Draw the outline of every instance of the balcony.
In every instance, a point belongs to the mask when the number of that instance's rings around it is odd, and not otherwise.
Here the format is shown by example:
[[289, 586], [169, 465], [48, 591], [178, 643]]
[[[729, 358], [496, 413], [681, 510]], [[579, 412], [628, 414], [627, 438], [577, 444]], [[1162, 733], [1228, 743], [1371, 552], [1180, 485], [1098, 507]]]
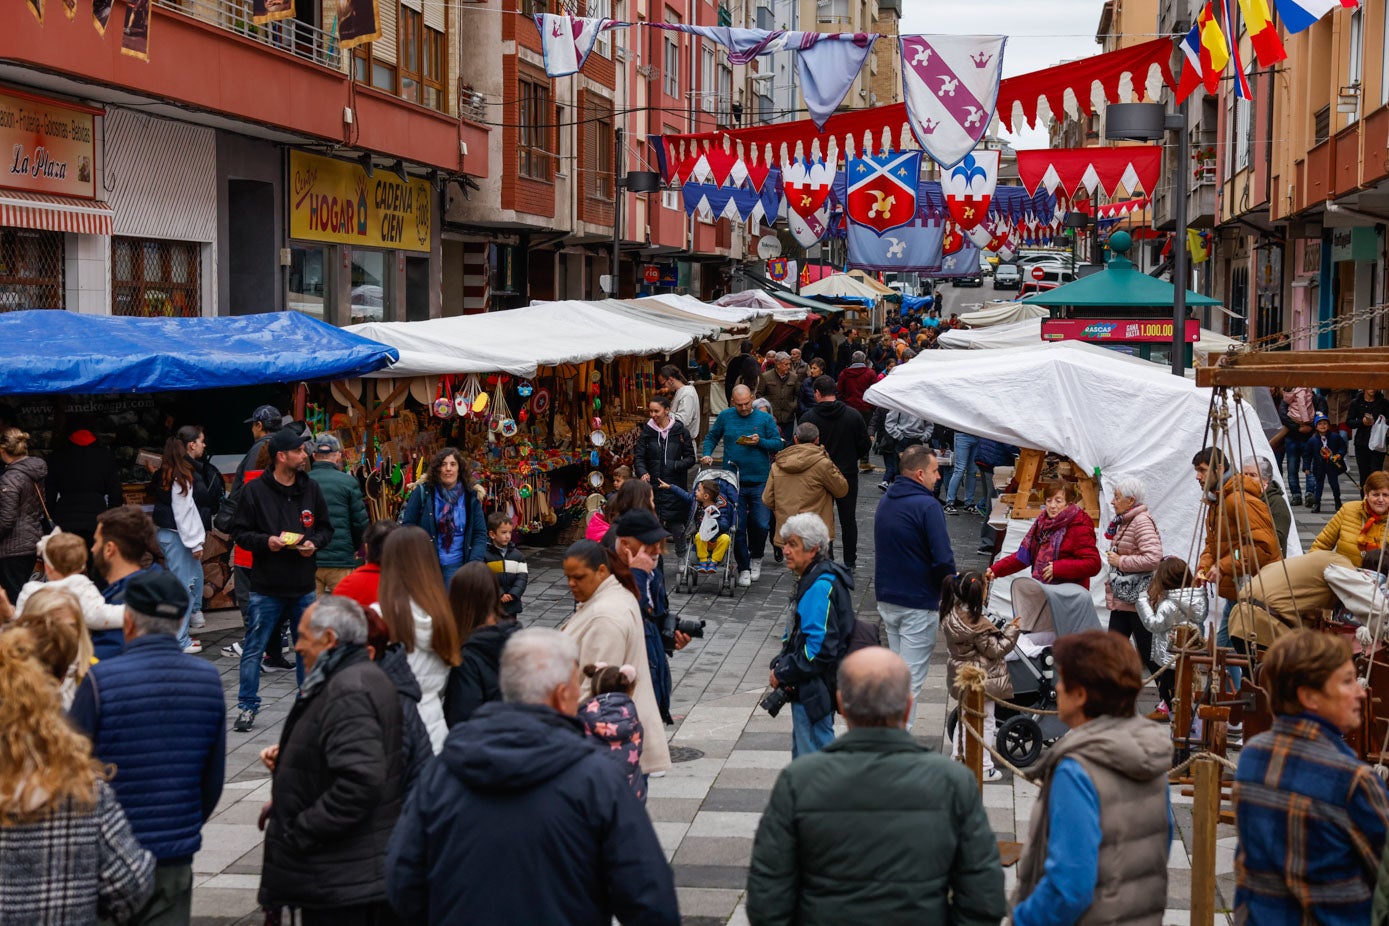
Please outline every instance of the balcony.
[[292, 18], [259, 25], [252, 21], [252, 0], [154, 0], [154, 6], [183, 14], [246, 38], [336, 70], [341, 70], [342, 62], [341, 53], [336, 36], [310, 24]]

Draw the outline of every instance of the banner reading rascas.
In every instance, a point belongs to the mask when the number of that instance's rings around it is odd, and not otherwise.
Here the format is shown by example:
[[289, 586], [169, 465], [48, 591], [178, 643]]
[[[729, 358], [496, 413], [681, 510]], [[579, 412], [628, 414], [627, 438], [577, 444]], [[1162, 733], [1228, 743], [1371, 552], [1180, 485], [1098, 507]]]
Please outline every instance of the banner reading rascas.
[[315, 155], [291, 150], [290, 237], [295, 239], [427, 252], [432, 247], [432, 188], [427, 180], [411, 179], [408, 184], [390, 170], [376, 169], [370, 178], [360, 164]]

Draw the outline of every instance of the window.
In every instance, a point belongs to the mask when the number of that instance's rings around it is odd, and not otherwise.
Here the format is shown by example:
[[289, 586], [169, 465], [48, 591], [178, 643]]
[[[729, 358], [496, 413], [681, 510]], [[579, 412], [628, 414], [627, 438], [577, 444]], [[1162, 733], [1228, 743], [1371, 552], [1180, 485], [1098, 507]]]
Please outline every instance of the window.
[[397, 93], [396, 78], [396, 67], [387, 62], [374, 58], [371, 52], [372, 42], [353, 48], [353, 70], [355, 79], [372, 87], [393, 94]]
[[1234, 104], [1234, 122], [1233, 127], [1235, 155], [1235, 170], [1242, 170], [1248, 168], [1250, 164], [1252, 118], [1250, 101], [1245, 99], [1235, 99]]
[[850, 22], [849, 11], [849, 0], [816, 0], [816, 19], [817, 23], [846, 24]]
[[758, 29], [769, 31], [774, 30], [774, 15], [770, 4], [759, 4], [756, 8], [755, 14], [756, 18], [756, 25]]
[[728, 65], [719, 64], [718, 69], [717, 120], [720, 125], [730, 125], [732, 118], [731, 108], [732, 100], [732, 69]]
[[112, 239], [112, 314], [120, 316], [155, 317], [200, 317], [200, 244], [148, 239], [116, 237]]
[[351, 291], [350, 324], [386, 320], [386, 307], [390, 290], [387, 272], [387, 252], [354, 249], [351, 254]]
[[589, 198], [609, 201], [613, 199], [614, 162], [613, 158], [615, 138], [610, 104], [590, 102], [588, 108], [587, 123], [585, 127], [586, 136], [585, 179], [584, 187]]
[[327, 303], [327, 248], [295, 245], [291, 247], [291, 261], [289, 273], [289, 289], [288, 308], [314, 317], [322, 321], [332, 323], [331, 314], [325, 314]]
[[773, 98], [769, 95], [760, 93], [755, 97], [757, 106], [757, 116], [758, 120], [764, 123], [770, 123], [774, 121], [776, 116], [774, 109]]
[[[613, 18], [612, 11], [613, 7], [612, 0], [587, 0], [587, 16], [594, 18]], [[606, 58], [612, 58], [612, 35], [610, 31], [604, 30], [599, 33], [596, 39], [594, 50], [599, 56]]]
[[1330, 106], [1319, 109], [1314, 115], [1313, 138], [1313, 146], [1318, 145], [1330, 140]]
[[423, 37], [424, 65], [422, 76], [424, 85], [423, 92], [423, 104], [435, 110], [444, 111], [447, 107], [447, 96], [445, 91], [444, 76], [446, 64], [445, 33], [425, 26]]
[[667, 32], [664, 37], [664, 56], [663, 63], [664, 89], [667, 96], [678, 98], [680, 94], [679, 85], [679, 33]]
[[15, 228], [0, 228], [0, 312], [24, 309], [64, 309], [64, 233]]
[[705, 112], [714, 113], [717, 108], [717, 92], [716, 81], [717, 77], [716, 58], [716, 53], [713, 47], [706, 44], [701, 50], [701, 81], [700, 108]]
[[548, 83], [524, 76], [518, 80], [519, 90], [519, 171], [522, 176], [545, 182], [552, 182], [553, 160], [550, 148], [550, 127], [547, 123], [552, 108]]
[[421, 102], [422, 14], [403, 5], [400, 10], [399, 28], [400, 32], [398, 49], [400, 72], [400, 96], [404, 99], [417, 103]]
[[[1350, 87], [1360, 87], [1363, 82], [1364, 20], [1364, 11], [1362, 6], [1352, 12], [1350, 19], [1348, 70], [1348, 79]], [[1356, 112], [1347, 113], [1346, 124], [1352, 124], [1359, 118], [1358, 105]]]

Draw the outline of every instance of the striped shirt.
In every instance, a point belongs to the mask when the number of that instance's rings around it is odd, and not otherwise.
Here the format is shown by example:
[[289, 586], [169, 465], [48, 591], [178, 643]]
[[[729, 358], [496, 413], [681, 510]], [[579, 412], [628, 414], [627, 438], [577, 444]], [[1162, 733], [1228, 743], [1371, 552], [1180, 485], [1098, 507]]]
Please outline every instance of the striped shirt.
[[1314, 714], [1276, 716], [1272, 729], [1251, 739], [1241, 753], [1234, 790], [1239, 846], [1236, 856], [1236, 921], [1269, 926], [1314, 922], [1327, 926], [1368, 923], [1374, 884], [1389, 827], [1389, 791], [1368, 765], [1361, 762], [1332, 725]]

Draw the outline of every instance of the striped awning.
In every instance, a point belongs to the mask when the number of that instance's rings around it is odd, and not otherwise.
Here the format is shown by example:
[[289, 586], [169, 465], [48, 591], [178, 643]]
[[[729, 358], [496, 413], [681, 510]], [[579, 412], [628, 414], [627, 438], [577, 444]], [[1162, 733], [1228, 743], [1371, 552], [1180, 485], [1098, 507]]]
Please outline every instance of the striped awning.
[[113, 209], [104, 203], [54, 195], [5, 190], [0, 190], [0, 225], [50, 231], [107, 236], [111, 236]]

